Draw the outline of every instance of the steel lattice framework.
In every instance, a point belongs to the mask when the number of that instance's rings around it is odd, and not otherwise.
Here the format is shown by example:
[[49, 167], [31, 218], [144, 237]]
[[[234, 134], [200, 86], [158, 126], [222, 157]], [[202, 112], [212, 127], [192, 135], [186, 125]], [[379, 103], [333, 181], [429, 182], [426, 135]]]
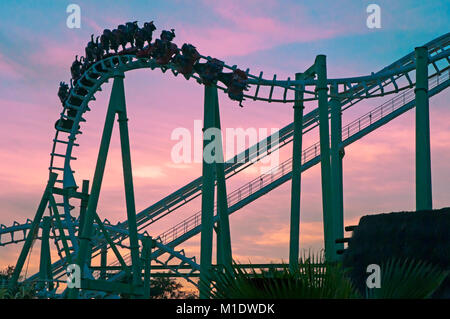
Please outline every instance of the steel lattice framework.
[[[196, 285], [195, 276], [208, 283], [211, 273], [217, 268], [230, 266], [232, 261], [229, 215], [292, 179], [291, 196], [291, 220], [289, 262], [290, 266], [295, 268], [299, 255], [300, 197], [302, 172], [321, 162], [321, 168], [325, 255], [327, 260], [337, 260], [344, 246], [335, 240], [343, 237], [343, 210], [342, 163], [345, 147], [416, 106], [416, 209], [432, 209], [429, 119], [429, 98], [446, 89], [450, 83], [450, 33], [446, 33], [375, 73], [360, 77], [327, 79], [326, 57], [320, 54], [309, 69], [288, 79], [265, 79], [262, 72], [254, 76], [249, 69], [245, 71], [250, 89], [244, 95], [245, 99], [294, 105], [294, 121], [277, 132], [278, 138], [270, 136], [224, 163], [203, 163], [203, 175], [140, 212], [135, 210], [124, 84], [125, 73], [136, 69], [151, 68], [178, 75], [177, 67], [171, 62], [160, 66], [155, 59], [125, 52], [108, 56], [92, 64], [74, 85], [60, 115], [60, 119], [74, 121], [71, 130], [57, 124], [50, 158], [49, 179], [34, 219], [0, 228], [0, 246], [24, 242], [12, 279], [9, 284], [10, 289], [16, 285], [24, 263], [35, 240], [41, 239], [40, 271], [25, 280], [38, 283], [37, 287], [40, 297], [100, 297], [125, 293], [137, 297], [149, 298], [149, 277], [161, 275], [160, 270], [169, 271], [171, 276], [182, 277]], [[114, 80], [95, 171], [90, 191], [88, 181], [83, 181], [80, 192], [71, 164], [76, 158], [77, 136], [81, 134], [85, 113], [90, 111], [89, 103], [95, 100], [95, 95], [110, 78]], [[98, 216], [97, 207], [111, 135], [116, 115], [119, 123], [125, 187], [127, 220], [114, 225]], [[230, 192], [226, 188], [226, 180], [291, 142], [293, 142], [293, 156], [274, 169]], [[186, 79], [194, 79], [204, 87], [204, 128], [220, 128], [218, 90], [227, 92], [227, 88], [218, 83], [206, 85], [194, 71]], [[200, 196], [202, 200], [200, 211], [157, 236], [150, 236], [145, 229]], [[392, 94], [392, 98], [347, 125], [342, 126], [342, 113], [362, 100]], [[77, 263], [82, 269], [82, 289], [62, 289], [60, 282], [65, 282], [67, 265]], [[201, 232], [201, 253], [199, 262], [177, 247], [183, 242]], [[321, 140], [306, 148], [302, 148], [302, 136], [318, 126]], [[212, 265], [213, 228], [217, 233], [217, 265]], [[317, 101], [317, 108], [303, 115], [304, 103], [308, 101]], [[59, 259], [51, 262], [49, 240], [54, 242]], [[92, 266], [90, 260], [99, 255], [101, 260], [101, 267]], [[208, 296], [204, 285], [200, 290], [200, 297]], [[115, 261], [107, 263], [108, 254], [115, 256]], [[235, 71], [238, 67], [225, 65], [224, 69]], [[212, 61], [211, 57], [200, 56], [201, 61]], [[214, 195], [217, 186], [217, 200]]]

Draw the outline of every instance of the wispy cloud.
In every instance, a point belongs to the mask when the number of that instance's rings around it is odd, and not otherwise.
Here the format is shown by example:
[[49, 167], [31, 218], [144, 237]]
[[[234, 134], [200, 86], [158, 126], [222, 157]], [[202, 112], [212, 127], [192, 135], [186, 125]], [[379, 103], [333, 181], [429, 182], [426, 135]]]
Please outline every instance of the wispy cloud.
[[[285, 10], [295, 10], [296, 14], [288, 17], [278, 18], [271, 16], [270, 7], [277, 6], [282, 8], [282, 4], [265, 3], [244, 3], [236, 1], [216, 2], [205, 1], [205, 6], [211, 10], [220, 19], [208, 27], [183, 24], [178, 24], [179, 37], [192, 43], [200, 48], [203, 54], [221, 57], [246, 55], [253, 52], [269, 49], [279, 45], [295, 42], [304, 43], [333, 37], [343, 34], [349, 30], [344, 27], [332, 26], [328, 23], [317, 24], [304, 14], [301, 6], [294, 6]], [[270, 9], [266, 11], [259, 7]]]
[[159, 179], [163, 178], [167, 176], [164, 172], [161, 167], [157, 166], [139, 166], [141, 167], [137, 167], [134, 171], [134, 176], [140, 178], [144, 178]]
[[20, 79], [23, 77], [23, 68], [13, 60], [6, 57], [0, 53], [0, 77], [1, 77], [5, 79], [11, 79], [15, 80]]

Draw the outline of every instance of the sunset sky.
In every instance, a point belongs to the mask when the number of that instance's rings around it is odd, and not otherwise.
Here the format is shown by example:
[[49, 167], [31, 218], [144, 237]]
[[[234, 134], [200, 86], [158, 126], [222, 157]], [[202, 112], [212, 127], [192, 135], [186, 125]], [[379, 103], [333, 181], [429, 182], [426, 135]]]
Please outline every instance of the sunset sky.
[[[9, 226], [16, 220], [21, 223], [33, 218], [48, 177], [48, 170], [55, 122], [62, 109], [56, 92], [60, 81], [69, 82], [70, 66], [76, 55], [84, 55], [84, 48], [91, 34], [99, 35], [104, 28], [112, 29], [128, 21], [138, 21], [140, 25], [153, 20], [157, 28], [154, 38], [164, 29], [175, 29], [175, 42], [180, 46], [185, 42], [193, 44], [203, 55], [215, 57], [257, 75], [262, 71], [270, 79], [275, 73], [280, 80], [309, 68], [318, 54], [327, 54], [328, 77], [346, 77], [370, 74], [379, 70], [424, 44], [449, 31], [450, 1], [375, 1], [381, 8], [382, 29], [367, 29], [366, 24], [366, 7], [374, 1], [200, 1], [14, 1], [9, 0], [0, 2], [0, 157], [0, 223]], [[186, 128], [192, 132], [195, 121], [203, 118], [203, 87], [194, 81], [148, 69], [127, 72], [125, 80], [137, 211], [141, 210], [201, 175], [201, 164], [175, 164], [171, 158], [171, 149], [177, 143], [170, 138], [174, 128]], [[347, 148], [344, 160], [344, 199], [345, 225], [356, 224], [361, 216], [368, 214], [415, 209], [414, 164], [414, 109]], [[242, 262], [279, 262], [288, 258], [290, 181], [230, 216], [234, 258]], [[450, 91], [446, 90], [430, 100], [433, 203], [435, 208], [450, 206], [449, 186], [450, 176]], [[243, 108], [219, 91], [222, 128], [282, 128], [292, 121], [293, 105], [246, 101]], [[72, 165], [78, 185], [85, 179], [92, 179], [112, 81], [96, 97], [81, 129], [83, 133], [76, 141], [81, 145], [74, 154], [78, 159]], [[318, 251], [322, 246], [322, 210], [320, 186], [320, 166], [315, 166], [302, 175], [301, 215], [301, 249]], [[114, 132], [98, 211], [101, 216], [115, 223], [126, 218], [117, 126]], [[200, 200], [195, 201], [148, 229], [151, 235], [156, 235], [200, 210]], [[343, 125], [380, 104], [383, 100], [369, 100], [357, 104], [343, 114]], [[81, 8], [81, 29], [69, 29], [66, 25], [66, 6], [76, 2]], [[227, 185], [229, 192], [260, 175], [259, 169], [251, 168], [230, 179]], [[15, 263], [21, 244], [0, 247], [0, 269]], [[199, 254], [197, 236], [181, 246], [190, 254]], [[314, 130], [304, 137], [304, 149], [318, 140], [318, 131]], [[30, 264], [30, 273], [38, 269], [37, 246]], [[291, 152], [290, 144], [280, 153], [280, 162], [288, 158]], [[315, 104], [309, 104], [305, 112], [311, 111]]]

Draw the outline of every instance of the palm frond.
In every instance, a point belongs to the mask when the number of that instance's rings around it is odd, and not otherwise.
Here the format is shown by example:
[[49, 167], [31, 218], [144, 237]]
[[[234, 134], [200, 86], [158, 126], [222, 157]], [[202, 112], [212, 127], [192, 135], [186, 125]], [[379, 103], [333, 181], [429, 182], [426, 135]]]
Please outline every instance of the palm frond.
[[[226, 270], [217, 273], [211, 278], [212, 286], [210, 297], [216, 299], [256, 298], [261, 299], [269, 298], [276, 299], [341, 298], [339, 299], [359, 297], [350, 281], [345, 275], [344, 270], [338, 265], [330, 264], [325, 262], [322, 254], [314, 254], [311, 253], [303, 255], [299, 262], [299, 267], [291, 272], [288, 265], [284, 264], [280, 269], [274, 269], [266, 271], [262, 270], [257, 271], [253, 269], [250, 271], [245, 270], [236, 263], [233, 264], [232, 270]], [[205, 285], [205, 283], [200, 283], [200, 285]]]
[[447, 276], [448, 272], [435, 265], [426, 262], [407, 259], [399, 259], [393, 258], [380, 266], [381, 272], [381, 288], [366, 289], [366, 298], [373, 299], [418, 299], [429, 298], [439, 287]]

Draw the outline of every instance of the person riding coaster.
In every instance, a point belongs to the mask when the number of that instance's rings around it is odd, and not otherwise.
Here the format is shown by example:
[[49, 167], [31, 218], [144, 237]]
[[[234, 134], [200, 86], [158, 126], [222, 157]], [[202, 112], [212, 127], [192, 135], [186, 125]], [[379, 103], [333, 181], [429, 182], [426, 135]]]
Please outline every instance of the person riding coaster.
[[171, 29], [171, 31], [163, 30], [160, 36], [160, 39], [155, 40], [155, 42], [153, 46], [154, 50], [149, 54], [155, 59], [158, 64], [163, 65], [169, 63], [172, 58], [178, 51], [177, 45], [171, 42], [175, 36], [174, 29]]
[[[77, 114], [77, 110], [73, 108], [67, 107], [67, 118], [62, 118], [58, 119], [55, 123], [55, 129], [59, 130], [61, 128], [65, 130], [71, 130], [74, 122], [73, 118], [75, 118]], [[75, 89], [72, 87], [69, 91], [69, 86], [65, 82], [61, 82], [58, 91], [58, 96], [64, 108], [66, 102], [70, 95], [70, 90]], [[75, 105], [81, 105], [82, 101], [78, 98], [72, 97], [69, 99], [69, 103]]]
[[209, 60], [205, 63], [201, 63], [197, 62], [194, 66], [194, 70], [197, 72], [201, 79], [202, 83], [206, 84], [207, 85], [212, 85], [216, 83], [219, 78], [219, 73], [220, 75], [222, 71], [224, 66], [224, 62], [214, 58], [210, 60]]
[[77, 54], [75, 60], [72, 64], [70, 69], [71, 75], [71, 77], [74, 83], [76, 83], [79, 78], [80, 78], [82, 74], [83, 68], [84, 57], [81, 57], [79, 61], [78, 59], [78, 55]]
[[119, 49], [121, 34], [118, 34], [121, 32], [116, 29], [113, 29], [110, 34], [108, 32], [107, 35], [109, 38], [109, 45], [111, 50], [115, 53], [117, 54]]
[[244, 99], [244, 95], [243, 90], [248, 91], [248, 77], [246, 73], [240, 69], [236, 69], [231, 73], [220, 73], [219, 77], [218, 79], [227, 86], [226, 92], [230, 98], [230, 99], [235, 100], [240, 102], [240, 106], [242, 107], [242, 102]]
[[123, 50], [125, 50], [128, 42], [127, 37], [127, 27], [124, 25], [119, 25], [117, 29], [114, 30], [115, 32], [116, 39], [119, 45], [121, 45]]
[[141, 29], [144, 31], [144, 38], [148, 45], [150, 45], [152, 40], [153, 31], [157, 30], [156, 29], [155, 24], [154, 26], [153, 21], [149, 22], [145, 22], [144, 25], [145, 26]]
[[102, 47], [105, 51], [105, 54], [109, 54], [108, 53], [111, 47], [111, 41], [113, 37], [112, 34], [111, 30], [105, 28], [101, 36], [100, 37], [100, 43]]
[[[59, 118], [55, 123], [55, 129], [59, 130], [59, 128], [61, 128], [67, 130], [71, 130], [73, 126], [74, 120], [69, 118], [68, 119], [64, 118]], [[67, 116], [73, 118], [75, 118], [78, 111], [72, 108], [68, 108], [67, 111]], [[80, 127], [79, 125], [78, 128]]]
[[140, 58], [154, 58], [158, 64], [163, 65], [168, 64], [174, 55], [178, 53], [178, 49], [177, 45], [171, 42], [175, 36], [174, 29], [170, 31], [163, 30], [161, 34], [160, 39], [156, 39], [155, 43], [151, 44], [146, 48], [139, 51], [136, 55]]
[[[145, 22], [143, 28], [137, 28], [134, 34], [135, 46], [139, 49], [138, 53], [140, 54], [140, 57], [150, 57], [150, 52], [152, 44], [151, 44], [153, 33], [153, 31], [157, 29], [156, 28], [153, 23], [153, 21], [149, 22]], [[144, 48], [146, 42], [147, 42], [147, 46], [148, 47]], [[140, 51], [145, 50], [145, 53]]]
[[85, 48], [85, 61], [90, 62], [94, 62], [94, 61], [96, 57], [96, 44], [94, 41], [94, 34], [91, 35], [91, 40], [87, 45]]
[[183, 74], [186, 79], [190, 79], [189, 78], [193, 71], [194, 65], [200, 59], [200, 55], [194, 46], [190, 44], [184, 43], [181, 49], [181, 55], [179, 51], [173, 59], [173, 63], [175, 64], [176, 68], [179, 73]]
[[126, 34], [125, 32], [127, 42], [130, 43], [131, 47], [135, 47], [134, 46], [135, 35], [139, 27], [136, 21], [132, 22], [127, 22], [126, 25]]
[[[83, 86], [92, 86], [94, 81], [101, 76], [101, 72], [105, 71], [102, 64], [95, 64], [96, 62], [115, 55], [135, 55], [139, 58], [154, 58], [158, 64], [163, 65], [173, 62], [177, 71], [187, 79], [195, 72], [200, 76], [199, 82], [208, 85], [213, 85], [219, 80], [227, 87], [225, 91], [231, 99], [239, 101], [241, 106], [244, 99], [244, 91], [248, 90], [248, 76], [244, 71], [237, 69], [230, 73], [223, 73], [224, 62], [210, 57], [206, 63], [199, 63], [201, 56], [193, 45], [184, 43], [180, 51], [176, 44], [171, 41], [175, 38], [174, 29], [161, 31], [160, 39], [151, 44], [153, 33], [156, 29], [152, 21], [144, 23], [143, 28], [139, 28], [136, 20], [119, 26], [113, 30], [105, 29], [102, 35], [97, 37], [95, 41], [93, 33], [85, 49], [85, 58], [76, 56], [71, 68], [70, 91], [67, 84], [61, 81], [58, 93], [59, 100], [64, 105], [72, 88], [77, 95], [84, 95], [88, 92], [81, 86], [77, 85], [79, 81]], [[67, 108], [68, 119], [62, 118], [55, 123], [55, 128], [72, 130], [73, 120], [77, 113], [75, 109]], [[79, 105], [81, 100], [72, 96], [68, 102], [72, 105]], [[87, 78], [82, 76], [94, 64], [94, 68]], [[109, 61], [105, 64], [107, 68], [112, 67]], [[119, 46], [123, 47], [119, 53]], [[129, 42], [131, 47], [126, 47]], [[112, 63], [116, 63], [113, 58]]]
[[58, 91], [58, 96], [63, 106], [64, 106], [64, 104], [69, 95], [69, 85], [64, 82], [60, 82], [60, 85]]
[[145, 30], [140, 28], [138, 28], [135, 33], [134, 36], [135, 45], [137, 49], [142, 50], [144, 46], [145, 42]]

